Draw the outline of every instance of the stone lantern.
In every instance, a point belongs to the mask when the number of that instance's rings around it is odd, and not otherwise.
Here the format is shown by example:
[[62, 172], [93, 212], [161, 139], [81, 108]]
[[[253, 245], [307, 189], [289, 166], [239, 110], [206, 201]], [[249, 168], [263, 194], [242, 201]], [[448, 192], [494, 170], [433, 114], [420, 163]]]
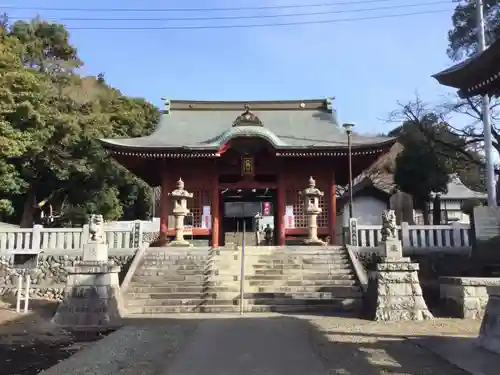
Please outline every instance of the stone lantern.
[[187, 200], [193, 198], [193, 194], [184, 189], [184, 182], [180, 177], [176, 184], [176, 189], [169, 193], [169, 196], [172, 202], [173, 208], [172, 215], [174, 216], [175, 230], [175, 239], [168, 244], [171, 246], [192, 246], [189, 242], [184, 239], [184, 219], [186, 215], [190, 212], [187, 206]]
[[300, 192], [300, 194], [304, 200], [304, 211], [308, 218], [308, 238], [304, 242], [305, 244], [310, 245], [324, 245], [325, 243], [318, 238], [317, 229], [317, 216], [323, 211], [319, 206], [319, 199], [324, 196], [324, 193], [317, 188], [316, 187], [316, 182], [311, 176], [309, 179], [308, 187]]

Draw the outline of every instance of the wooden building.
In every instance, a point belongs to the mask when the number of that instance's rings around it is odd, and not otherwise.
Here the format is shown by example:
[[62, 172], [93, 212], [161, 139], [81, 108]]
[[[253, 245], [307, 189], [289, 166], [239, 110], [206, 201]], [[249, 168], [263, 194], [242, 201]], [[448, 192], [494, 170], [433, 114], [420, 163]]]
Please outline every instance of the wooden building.
[[[318, 217], [318, 234], [335, 238], [336, 210], [336, 186], [348, 184], [348, 136], [338, 123], [331, 99], [314, 100], [264, 101], [243, 102], [223, 101], [196, 101], [176, 100], [168, 101], [155, 131], [150, 135], [137, 138], [101, 140], [108, 152], [121, 164], [152, 186], [161, 186], [160, 220], [162, 233], [173, 235], [167, 221], [171, 211], [168, 195], [175, 187], [176, 181], [182, 178], [188, 191], [194, 193], [194, 198], [188, 202], [192, 216], [194, 237], [208, 239], [213, 247], [224, 245], [225, 233], [241, 230], [244, 221], [248, 230], [257, 211], [273, 222], [275, 244], [284, 245], [287, 237], [301, 237], [307, 234], [307, 221], [299, 192], [306, 187], [310, 176], [314, 177], [318, 188], [326, 194], [320, 203], [323, 210]], [[356, 176], [393, 145], [395, 139], [383, 137], [371, 137], [352, 134], [351, 141], [353, 175]]]
[[441, 72], [432, 75], [440, 84], [458, 89], [459, 96], [463, 98], [467, 98], [479, 95], [499, 96], [500, 92], [500, 38], [484, 51], [468, 59]]

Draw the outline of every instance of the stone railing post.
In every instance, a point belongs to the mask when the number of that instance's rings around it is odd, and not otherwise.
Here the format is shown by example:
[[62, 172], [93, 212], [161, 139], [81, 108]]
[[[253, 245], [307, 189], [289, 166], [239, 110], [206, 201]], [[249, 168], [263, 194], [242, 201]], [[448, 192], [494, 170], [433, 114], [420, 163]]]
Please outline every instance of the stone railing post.
[[401, 225], [401, 237], [400, 237], [403, 249], [405, 247], [409, 247], [411, 242], [410, 239], [410, 226], [408, 222], [402, 222]]
[[133, 230], [132, 248], [138, 248], [142, 246], [143, 240], [143, 226], [141, 221], [137, 219], [134, 223]]
[[40, 251], [41, 243], [41, 231], [44, 227], [41, 225], [34, 225], [33, 228], [31, 240], [31, 250], [35, 252]]
[[348, 235], [349, 236], [348, 241], [349, 245], [354, 246], [359, 246], [358, 236], [358, 232], [357, 219], [355, 218], [349, 218]]
[[82, 231], [80, 241], [80, 249], [84, 249], [83, 248], [86, 243], [88, 243], [90, 237], [89, 230], [89, 226], [90, 225], [86, 224], [84, 226], [83, 224]]

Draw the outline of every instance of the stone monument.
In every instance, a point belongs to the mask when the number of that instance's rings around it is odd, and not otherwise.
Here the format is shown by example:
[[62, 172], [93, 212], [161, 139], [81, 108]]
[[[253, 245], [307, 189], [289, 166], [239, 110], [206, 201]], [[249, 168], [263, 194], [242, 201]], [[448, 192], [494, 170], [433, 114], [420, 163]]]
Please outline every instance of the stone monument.
[[120, 268], [108, 260], [108, 250], [104, 235], [104, 223], [102, 215], [91, 215], [89, 226], [90, 237], [87, 244], [83, 244], [83, 252], [82, 261], [76, 262], [72, 266], [67, 268], [67, 278], [64, 299], [60, 304], [52, 321], [60, 326], [76, 328], [86, 328], [90, 327], [99, 328], [115, 327], [120, 325], [120, 316], [121, 296], [119, 286], [119, 276]]
[[173, 209], [172, 213], [174, 217], [175, 233], [175, 239], [169, 243], [169, 246], [181, 246], [188, 247], [193, 245], [184, 239], [184, 220], [186, 216], [190, 212], [187, 206], [187, 199], [193, 199], [193, 194], [184, 189], [184, 182], [180, 177], [176, 185], [176, 189], [169, 193], [169, 197], [172, 199]]
[[324, 242], [318, 238], [317, 227], [317, 216], [323, 211], [319, 206], [319, 199], [324, 196], [324, 193], [317, 188], [315, 180], [311, 176], [309, 179], [308, 187], [300, 192], [300, 194], [304, 200], [304, 209], [305, 213], [308, 217], [308, 238], [304, 240], [304, 244], [309, 245], [325, 245], [325, 242]]
[[486, 307], [485, 313], [482, 321], [478, 340], [478, 344], [482, 347], [500, 355], [500, 286], [491, 286], [487, 288], [489, 297]]
[[399, 225], [403, 222], [414, 224], [413, 205], [413, 199], [411, 195], [401, 191], [396, 187], [393, 194], [390, 198], [389, 203], [389, 208], [395, 212], [397, 225]]
[[381, 254], [382, 261], [376, 265], [376, 272], [371, 275], [369, 282], [369, 293], [376, 293], [376, 304], [373, 319], [380, 321], [417, 320], [432, 319], [433, 317], [426, 305], [419, 281], [418, 273], [419, 267], [418, 263], [411, 262], [410, 258], [403, 257], [401, 242], [398, 237], [398, 229], [396, 223], [396, 214], [392, 209], [383, 213], [382, 218], [382, 231]]

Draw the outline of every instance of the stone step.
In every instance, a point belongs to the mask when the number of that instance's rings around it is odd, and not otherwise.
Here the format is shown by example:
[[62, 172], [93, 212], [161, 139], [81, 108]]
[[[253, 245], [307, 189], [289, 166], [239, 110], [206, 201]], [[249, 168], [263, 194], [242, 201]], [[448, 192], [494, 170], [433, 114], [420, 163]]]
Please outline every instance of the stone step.
[[265, 269], [269, 268], [282, 269], [312, 269], [310, 270], [327, 268], [346, 267], [350, 267], [350, 262], [347, 260], [343, 260], [341, 261], [332, 262], [321, 264], [299, 263], [298, 264], [294, 263], [268, 263], [260, 262], [252, 264], [252, 267], [256, 269]]
[[188, 271], [193, 271], [204, 270], [212, 264], [207, 262], [202, 262], [195, 264], [173, 264], [172, 262], [164, 261], [152, 261], [150, 262], [144, 262], [141, 267], [146, 268], [152, 268], [163, 269], [168, 268], [177, 270]]
[[326, 286], [318, 287], [314, 286], [294, 287], [285, 286], [275, 287], [258, 287], [256, 293], [260, 293], [264, 294], [268, 293], [281, 294], [299, 294], [303, 293], [308, 294], [313, 293], [330, 293], [335, 296], [340, 297], [362, 294], [360, 287], [351, 285], [334, 285], [332, 286]]
[[[165, 299], [129, 299], [126, 303], [127, 308], [138, 306], [151, 307], [174, 306], [205, 306], [220, 305], [224, 306], [231, 305], [240, 305], [240, 300], [238, 296], [232, 299], [221, 299], [197, 296], [197, 298], [187, 299], [175, 299], [171, 298]], [[298, 305], [302, 306], [317, 305], [331, 305], [335, 306], [342, 305], [347, 305], [357, 303], [358, 298], [309, 298], [275, 297], [273, 298], [244, 298], [243, 304], [249, 306], [271, 305], [275, 306], [282, 305]]]
[[[306, 312], [339, 313], [343, 312], [347, 313], [351, 312], [356, 314], [362, 305], [359, 301], [350, 302], [344, 304], [340, 301], [338, 304], [310, 305], [244, 305], [243, 311], [248, 313], [255, 312], [271, 312], [294, 313]], [[202, 305], [200, 306], [141, 306], [131, 307], [127, 309], [127, 316], [142, 315], [168, 314], [177, 313], [236, 313], [240, 311], [240, 305]]]
[[178, 286], [174, 285], [170, 286], [162, 286], [158, 285], [150, 286], [132, 286], [128, 289], [127, 293], [128, 295], [143, 294], [167, 294], [171, 293], [176, 294], [199, 294], [217, 292], [239, 292], [240, 288], [239, 283], [232, 286], [203, 286], [199, 285], [189, 286]]
[[158, 283], [161, 284], [169, 283], [188, 282], [195, 282], [202, 283], [208, 280], [217, 281], [233, 281], [235, 276], [229, 275], [180, 275], [158, 276], [152, 276], [134, 275], [132, 278], [132, 282], [154, 284]]
[[205, 298], [202, 296], [197, 296], [197, 298], [187, 299], [171, 299], [173, 298], [165, 299], [130, 299], [126, 301], [127, 308], [131, 307], [140, 306], [151, 306], [155, 307], [168, 306], [188, 306], [211, 305], [230, 305], [234, 303], [233, 300], [210, 298]]
[[159, 276], [166, 277], [189, 276], [202, 276], [209, 275], [215, 271], [209, 269], [205, 270], [180, 270], [165, 268], [155, 268], [149, 267], [147, 268], [143, 268], [136, 271], [135, 276]]
[[[279, 287], [285, 286], [288, 287], [317, 287], [317, 288], [329, 286], [336, 286], [340, 285], [353, 286], [357, 284], [357, 281], [353, 278], [354, 279], [322, 280], [312, 280], [288, 281], [281, 283], [284, 285], [279, 285]], [[260, 287], [275, 286], [277, 280], [253, 280], [251, 281], [247, 281], [248, 285], [251, 286]]]
[[152, 262], [166, 261], [170, 262], [174, 264], [198, 264], [209, 260], [209, 256], [205, 255], [195, 256], [188, 256], [169, 254], [163, 255], [159, 255], [145, 254], [142, 260], [147, 263]]
[[321, 270], [307, 270], [303, 269], [297, 270], [268, 269], [261, 269], [253, 270], [253, 276], [259, 276], [263, 275], [266, 276], [273, 276], [277, 275], [290, 277], [297, 276], [297, 277], [324, 276], [328, 277], [341, 275], [352, 274], [351, 269], [341, 268], [335, 268], [337, 269]]
[[319, 274], [299, 275], [295, 274], [285, 275], [287, 280], [284, 280], [284, 275], [279, 274], [271, 275], [246, 275], [244, 280], [251, 281], [276, 281], [281, 280], [286, 283], [292, 282], [309, 281], [323, 281], [327, 282], [331, 280], [348, 280], [356, 278], [351, 272], [346, 274]]
[[[305, 291], [299, 292], [295, 291], [286, 293], [273, 291], [244, 293], [244, 300], [252, 300], [248, 303], [253, 303], [258, 300], [269, 300], [273, 299], [282, 301], [311, 300], [329, 300], [351, 298], [361, 298], [362, 294], [361, 290], [353, 288], [343, 288], [344, 290], [338, 289], [332, 292], [318, 291]], [[207, 292], [197, 291], [199, 292], [171, 293], [131, 293], [127, 294], [127, 301], [138, 301], [131, 304], [132, 305], [143, 303], [147, 305], [154, 305], [156, 301], [181, 301], [185, 300], [189, 301], [202, 300], [227, 300], [226, 292], [213, 291]], [[234, 299], [239, 295], [239, 291], [234, 291]], [[176, 303], [167, 303], [171, 305]], [[163, 305], [165, 303], [158, 303]]]
[[187, 300], [204, 299], [202, 298], [213, 299], [218, 299], [217, 292], [208, 292], [206, 293], [202, 291], [190, 291], [192, 292], [176, 293], [156, 293], [152, 292], [140, 293], [127, 293], [127, 300]]

